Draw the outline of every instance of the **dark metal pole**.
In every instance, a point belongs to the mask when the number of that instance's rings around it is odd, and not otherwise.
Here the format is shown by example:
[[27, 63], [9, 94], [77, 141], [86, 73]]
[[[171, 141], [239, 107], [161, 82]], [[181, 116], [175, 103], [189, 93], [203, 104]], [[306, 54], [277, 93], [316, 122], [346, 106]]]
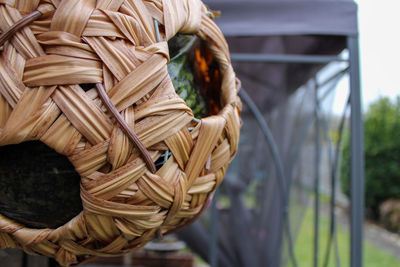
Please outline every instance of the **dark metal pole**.
[[364, 211], [364, 165], [363, 142], [363, 127], [361, 103], [359, 59], [358, 36], [351, 36], [347, 38], [349, 53], [350, 69], [351, 115], [351, 178], [351, 197], [350, 210], [351, 214], [350, 231], [351, 235], [350, 239], [351, 247], [351, 252], [350, 267], [363, 267], [363, 233]]
[[217, 203], [219, 196], [219, 189], [217, 189], [215, 193], [214, 197], [212, 201], [211, 213], [210, 234], [210, 243], [209, 262], [211, 267], [217, 267], [218, 265], [218, 216], [219, 216], [217, 207]]
[[48, 267], [60, 267], [60, 266], [56, 260], [52, 258], [50, 258], [48, 262]]
[[349, 96], [342, 115], [339, 126], [338, 131], [339, 135], [335, 149], [333, 162], [331, 164], [331, 190], [330, 213], [330, 229], [328, 242], [327, 244], [325, 257], [323, 266], [327, 267], [329, 263], [330, 253], [333, 243], [334, 245], [336, 266], [340, 267], [340, 259], [336, 249], [337, 245], [336, 243], [337, 239], [335, 238], [337, 234], [336, 229], [336, 217], [335, 213], [336, 195], [336, 183], [338, 178], [337, 174], [339, 163], [340, 150], [344, 131], [344, 127], [346, 120], [348, 111], [350, 104], [350, 96]]
[[315, 170], [314, 193], [314, 213], [314, 256], [314, 267], [318, 267], [319, 257], [319, 226], [320, 212], [319, 214], [320, 208], [320, 127], [319, 110], [318, 91], [318, 87], [314, 78], [314, 94], [315, 100], [314, 105], [315, 127], [315, 140], [314, 138], [315, 146]]
[[262, 54], [240, 53], [231, 53], [231, 60], [237, 62], [258, 62], [281, 63], [296, 63], [319, 64], [325, 64], [333, 62], [347, 62], [347, 59], [339, 56], [319, 55], [301, 55], [295, 54], [297, 55], [289, 54]]
[[28, 256], [24, 251], [22, 254], [22, 267], [28, 267]]

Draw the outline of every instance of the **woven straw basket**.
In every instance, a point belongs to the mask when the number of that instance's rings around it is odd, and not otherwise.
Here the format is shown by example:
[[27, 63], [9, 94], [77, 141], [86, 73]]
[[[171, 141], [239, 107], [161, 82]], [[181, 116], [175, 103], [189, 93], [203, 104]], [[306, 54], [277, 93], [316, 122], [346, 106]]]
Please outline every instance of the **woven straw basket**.
[[[39, 140], [59, 153], [67, 157], [81, 177], [81, 196], [83, 211], [58, 229], [31, 229], [0, 214], [0, 248], [21, 247], [27, 252], [53, 257], [63, 266], [74, 265], [95, 256], [116, 256], [141, 247], [157, 236], [176, 231], [193, 220], [203, 210], [215, 189], [222, 181], [226, 168], [237, 150], [240, 124], [240, 101], [237, 96], [238, 86], [230, 61], [226, 41], [212, 19], [212, 13], [199, 1], [191, 0], [0, 0], [0, 26], [2, 33], [0, 40], [0, 147], [32, 140]], [[167, 68], [169, 57], [167, 41], [178, 33], [195, 34], [206, 43], [208, 49], [218, 63], [222, 84], [219, 92], [221, 107], [218, 114], [193, 122], [193, 112], [175, 92]], [[154, 163], [166, 149], [173, 154], [160, 169], [155, 170]], [[97, 84], [90, 90], [83, 90], [79, 84]]]

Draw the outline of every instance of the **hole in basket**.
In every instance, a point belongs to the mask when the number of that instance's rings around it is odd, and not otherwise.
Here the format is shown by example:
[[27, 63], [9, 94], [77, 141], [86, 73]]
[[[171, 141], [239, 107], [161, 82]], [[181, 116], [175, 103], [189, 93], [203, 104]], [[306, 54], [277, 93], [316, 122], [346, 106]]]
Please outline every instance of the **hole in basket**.
[[172, 154], [169, 150], [165, 150], [167, 151], [164, 151], [156, 161], [155, 163], [156, 169], [157, 170], [158, 170], [165, 164]]
[[5, 216], [32, 228], [55, 228], [64, 224], [77, 215], [82, 211], [82, 206], [80, 196], [80, 177], [66, 157], [56, 152], [39, 141], [30, 141], [15, 145], [9, 145], [0, 147], [0, 213]]
[[79, 84], [80, 87], [86, 92], [95, 87], [95, 84], [91, 83], [87, 83], [89, 84]]
[[168, 65], [168, 71], [172, 80], [175, 90], [185, 101], [192, 110], [195, 117], [199, 119], [206, 116], [217, 114], [221, 108], [220, 99], [220, 95], [221, 81], [218, 63], [209, 51], [205, 42], [193, 35], [186, 35], [178, 34], [168, 41], [170, 55], [171, 59]]

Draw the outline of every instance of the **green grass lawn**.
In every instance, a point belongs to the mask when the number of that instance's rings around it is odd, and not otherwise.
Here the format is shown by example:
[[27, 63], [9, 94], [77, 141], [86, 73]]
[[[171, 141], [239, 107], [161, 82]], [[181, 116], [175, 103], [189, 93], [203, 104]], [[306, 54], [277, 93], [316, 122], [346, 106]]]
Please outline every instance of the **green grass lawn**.
[[[313, 246], [314, 234], [313, 227], [314, 223], [313, 210], [308, 207], [295, 245], [295, 252], [299, 267], [309, 267], [313, 266]], [[400, 267], [400, 260], [399, 260], [390, 254], [382, 250], [367, 242], [365, 242], [364, 251], [364, 266], [369, 267]], [[349, 235], [348, 231], [339, 225], [337, 225], [337, 233], [340, 261], [340, 266], [343, 267], [349, 266], [350, 249], [349, 246]], [[319, 256], [319, 266], [323, 266], [324, 257], [328, 238], [329, 228], [329, 219], [324, 216], [320, 216], [320, 223]], [[335, 258], [332, 250], [330, 256], [328, 267], [335, 267]]]

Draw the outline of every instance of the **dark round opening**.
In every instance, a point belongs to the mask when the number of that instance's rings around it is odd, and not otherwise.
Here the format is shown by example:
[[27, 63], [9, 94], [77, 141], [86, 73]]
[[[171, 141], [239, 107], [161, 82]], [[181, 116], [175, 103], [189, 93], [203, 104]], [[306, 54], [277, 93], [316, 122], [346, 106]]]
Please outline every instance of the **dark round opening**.
[[[194, 35], [188, 35], [178, 34], [168, 41], [170, 60], [168, 64], [168, 70], [172, 83], [177, 94], [185, 101], [187, 105], [192, 111], [195, 118], [200, 119], [204, 117], [217, 114], [221, 109], [220, 93], [221, 89], [221, 80], [218, 62], [214, 58], [208, 48], [206, 43]], [[162, 167], [171, 155], [171, 151], [164, 151], [156, 161], [155, 164], [157, 170]]]
[[185, 101], [192, 110], [195, 117], [199, 119], [206, 116], [217, 114], [221, 108], [220, 98], [221, 82], [219, 67], [218, 63], [211, 54], [207, 47], [207, 44], [194, 35], [186, 35], [178, 34], [168, 41], [170, 57], [170, 61], [168, 65], [168, 71], [172, 80], [175, 90]]
[[9, 145], [0, 147], [0, 213], [5, 216], [25, 225], [32, 228], [56, 228], [66, 223], [82, 211], [82, 206], [80, 196], [80, 177], [66, 157], [56, 152], [41, 142], [37, 141], [30, 141], [15, 145]]

